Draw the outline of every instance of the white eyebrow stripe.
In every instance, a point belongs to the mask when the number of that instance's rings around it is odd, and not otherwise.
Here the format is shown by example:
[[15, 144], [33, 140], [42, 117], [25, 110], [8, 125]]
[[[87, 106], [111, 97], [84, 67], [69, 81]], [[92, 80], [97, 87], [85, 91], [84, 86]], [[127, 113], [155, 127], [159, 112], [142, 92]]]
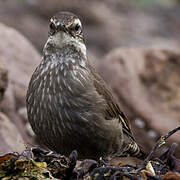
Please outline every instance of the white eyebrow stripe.
[[82, 26], [81, 21], [79, 19], [75, 19], [74, 22], [74, 24], [80, 24], [78, 25]]

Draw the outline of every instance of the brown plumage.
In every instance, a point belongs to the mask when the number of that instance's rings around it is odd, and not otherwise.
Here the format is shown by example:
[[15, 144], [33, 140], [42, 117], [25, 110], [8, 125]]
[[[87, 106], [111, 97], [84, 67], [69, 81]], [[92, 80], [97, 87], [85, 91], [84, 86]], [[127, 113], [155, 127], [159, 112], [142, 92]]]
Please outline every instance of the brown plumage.
[[51, 149], [63, 154], [67, 155], [76, 148], [79, 153], [80, 157], [88, 158], [92, 158], [120, 156], [134, 156], [140, 158], [144, 158], [145, 154], [139, 147], [135, 141], [128, 121], [126, 117], [121, 111], [118, 105], [115, 101], [111, 93], [102, 79], [90, 65], [87, 59], [81, 23], [77, 16], [71, 13], [61, 12], [51, 18], [49, 37], [43, 51], [43, 57], [41, 62], [33, 74], [29, 85], [26, 99], [28, 116], [29, 121], [34, 131], [43, 143]]

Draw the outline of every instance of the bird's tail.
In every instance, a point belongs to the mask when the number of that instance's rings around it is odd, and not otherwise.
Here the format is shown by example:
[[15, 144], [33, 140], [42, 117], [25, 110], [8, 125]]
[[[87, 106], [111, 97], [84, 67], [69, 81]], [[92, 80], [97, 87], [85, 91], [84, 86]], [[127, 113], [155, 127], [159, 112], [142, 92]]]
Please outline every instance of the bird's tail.
[[129, 143], [126, 147], [125, 153], [130, 156], [138, 158], [144, 160], [147, 156], [147, 155], [138, 144], [134, 141], [131, 141], [133, 142]]

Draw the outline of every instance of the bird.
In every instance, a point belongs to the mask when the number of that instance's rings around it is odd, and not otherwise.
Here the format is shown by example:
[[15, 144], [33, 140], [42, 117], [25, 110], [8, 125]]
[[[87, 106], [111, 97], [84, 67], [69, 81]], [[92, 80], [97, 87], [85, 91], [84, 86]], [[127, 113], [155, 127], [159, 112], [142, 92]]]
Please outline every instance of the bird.
[[123, 157], [130, 156], [142, 159], [146, 158], [146, 154], [136, 142], [130, 126], [129, 120], [122, 111], [102, 77], [96, 72], [95, 68], [91, 65], [87, 55], [85, 40], [82, 28], [82, 23], [78, 16], [70, 12], [58, 12], [58, 13], [51, 17], [49, 27], [48, 39], [43, 49], [43, 56], [41, 61], [33, 73], [28, 88], [26, 98], [26, 102], [28, 119], [33, 130], [42, 143], [46, 145], [50, 149], [58, 153], [66, 155], [70, 154], [74, 150], [78, 150], [78, 158], [92, 158], [97, 159], [101, 157]]

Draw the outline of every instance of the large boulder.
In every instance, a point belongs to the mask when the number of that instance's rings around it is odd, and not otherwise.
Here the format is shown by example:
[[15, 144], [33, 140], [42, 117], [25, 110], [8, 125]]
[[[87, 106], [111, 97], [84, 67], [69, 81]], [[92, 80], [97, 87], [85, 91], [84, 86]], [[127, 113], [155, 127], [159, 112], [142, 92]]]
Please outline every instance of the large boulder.
[[[171, 10], [171, 9], [168, 10], [159, 6], [153, 6], [153, 8], [143, 8], [138, 6], [130, 5], [128, 1], [106, 0], [102, 3], [101, 1], [77, 0], [55, 0], [51, 1], [47, 0], [39, 0], [17, 1], [8, 0], [4, 1], [0, 1], [1, 13], [1, 21], [19, 30], [41, 51], [44, 44], [47, 38], [48, 26], [50, 17], [59, 11], [70, 11], [80, 16], [83, 25], [83, 29], [88, 47], [96, 56], [103, 55], [111, 49], [119, 46], [132, 47], [151, 47], [153, 46], [173, 49], [178, 45], [179, 35], [178, 26], [179, 28], [179, 8]], [[14, 21], [14, 15], [18, 21]]]
[[0, 152], [1, 154], [11, 152], [22, 152], [22, 149], [23, 151], [25, 147], [23, 139], [17, 128], [9, 119], [6, 115], [1, 112], [0, 113]]
[[[0, 38], [3, 43], [0, 44], [0, 59], [2, 63], [0, 62], [0, 101], [3, 93], [4, 97], [0, 105], [0, 111], [4, 113], [14, 125], [16, 128], [16, 130], [26, 142], [32, 143], [33, 139], [27, 135], [27, 122], [24, 122], [22, 118], [19, 113], [19, 109], [25, 106], [25, 98], [28, 85], [31, 76], [33, 71], [41, 59], [40, 56], [31, 43], [22, 35], [18, 31], [3, 24], [0, 24]], [[3, 65], [3, 62], [7, 68], [6, 70]], [[7, 85], [7, 78], [10, 81]], [[7, 86], [7, 89], [5, 93], [4, 92]], [[8, 78], [7, 75], [7, 70], [8, 72]], [[2, 138], [4, 137], [6, 136], [2, 136]], [[12, 132], [15, 134], [17, 133]], [[7, 122], [9, 121], [4, 121]], [[8, 137], [7, 140], [8, 142]]]
[[[152, 49], [153, 50], [137, 49], [132, 48], [130, 49], [123, 48], [119, 48], [110, 52], [106, 57], [102, 59], [98, 66], [98, 70], [112, 89], [116, 97], [121, 104], [123, 111], [125, 111], [131, 119], [140, 119], [144, 121], [144, 125], [141, 127], [147, 132], [154, 129], [158, 136], [165, 133], [180, 125], [180, 70], [180, 53], [176, 51]], [[142, 138], [142, 133], [139, 139], [143, 140], [145, 144], [149, 143], [147, 138]], [[180, 143], [179, 136], [173, 136], [172, 139]], [[134, 128], [134, 120], [132, 124]]]
[[0, 101], [3, 99], [4, 93], [7, 87], [8, 83], [8, 71], [4, 64], [3, 65], [2, 61], [0, 61]]
[[17, 102], [21, 104], [25, 104], [25, 97], [27, 88], [32, 72], [40, 61], [40, 56], [38, 53], [29, 41], [22, 35], [17, 31], [14, 29], [7, 26], [3, 24], [0, 24], [0, 38], [2, 43], [0, 43], [0, 60], [7, 66], [9, 73], [9, 80], [12, 85], [12, 86]]

